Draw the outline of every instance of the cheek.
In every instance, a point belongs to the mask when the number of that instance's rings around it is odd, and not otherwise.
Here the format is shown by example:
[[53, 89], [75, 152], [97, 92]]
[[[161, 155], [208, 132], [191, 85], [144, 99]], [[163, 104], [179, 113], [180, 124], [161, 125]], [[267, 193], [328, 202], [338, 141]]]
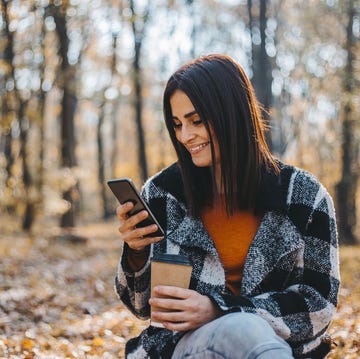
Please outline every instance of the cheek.
[[175, 136], [175, 137], [179, 145], [184, 146], [184, 143], [181, 135], [181, 131], [176, 131], [174, 132]]
[[208, 139], [206, 140], [210, 140], [210, 139], [215, 137], [213, 136], [212, 134], [210, 138], [210, 135], [204, 125], [204, 128], [202, 130], [201, 137]]

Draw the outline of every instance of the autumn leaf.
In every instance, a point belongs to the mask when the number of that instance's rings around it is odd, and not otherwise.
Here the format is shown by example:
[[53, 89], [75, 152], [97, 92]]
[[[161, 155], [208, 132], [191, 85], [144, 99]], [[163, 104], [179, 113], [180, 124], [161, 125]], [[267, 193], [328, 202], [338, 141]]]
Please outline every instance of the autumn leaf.
[[34, 347], [34, 342], [32, 340], [28, 339], [23, 339], [21, 342], [21, 347], [23, 351], [29, 351], [33, 349]]
[[100, 347], [104, 345], [104, 340], [102, 338], [98, 337], [94, 338], [92, 341], [92, 345], [98, 347]]
[[[121, 249], [120, 244], [113, 239], [117, 228], [114, 223], [103, 223], [80, 227], [78, 232], [89, 240], [79, 243], [73, 243], [56, 239], [55, 235], [46, 236], [41, 232], [30, 239], [21, 234], [15, 234], [0, 237], [0, 357], [25, 359], [70, 358], [114, 359], [123, 358], [125, 345], [128, 339], [137, 335], [147, 326], [149, 322], [136, 319], [121, 303], [114, 292], [113, 282]], [[327, 359], [343, 359], [360, 358], [359, 342], [360, 334], [360, 246], [355, 247], [343, 247], [340, 252], [342, 284], [339, 296], [339, 307], [329, 330], [336, 344]]]

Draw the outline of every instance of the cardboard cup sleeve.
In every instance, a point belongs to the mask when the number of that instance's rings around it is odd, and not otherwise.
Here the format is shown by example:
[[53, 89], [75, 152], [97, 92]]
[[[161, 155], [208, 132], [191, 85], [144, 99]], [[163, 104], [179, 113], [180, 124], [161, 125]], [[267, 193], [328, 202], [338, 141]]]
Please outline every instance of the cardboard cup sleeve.
[[[156, 297], [153, 292], [153, 288], [158, 285], [167, 285], [179, 287], [184, 288], [189, 288], [192, 270], [192, 266], [188, 258], [184, 256], [180, 255], [168, 254], [157, 254], [151, 258], [151, 297]], [[151, 320], [151, 325], [157, 327], [163, 327], [162, 323], [155, 322]], [[164, 310], [152, 306], [150, 311], [155, 311]]]

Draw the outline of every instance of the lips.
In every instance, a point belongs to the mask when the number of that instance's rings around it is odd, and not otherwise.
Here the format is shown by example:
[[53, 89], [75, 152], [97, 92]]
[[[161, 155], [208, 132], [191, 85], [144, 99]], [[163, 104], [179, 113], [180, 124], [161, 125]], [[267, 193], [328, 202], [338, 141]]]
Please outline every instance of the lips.
[[208, 145], [209, 145], [210, 141], [207, 142], [196, 146], [188, 147], [189, 152], [193, 154], [198, 152], [200, 151]]

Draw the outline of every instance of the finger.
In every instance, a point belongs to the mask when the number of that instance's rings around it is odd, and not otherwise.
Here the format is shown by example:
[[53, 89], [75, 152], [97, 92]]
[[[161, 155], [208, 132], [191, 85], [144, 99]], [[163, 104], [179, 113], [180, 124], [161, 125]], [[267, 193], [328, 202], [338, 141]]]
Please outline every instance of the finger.
[[155, 308], [159, 308], [164, 311], [178, 312], [181, 311], [191, 311], [191, 301], [170, 297], [153, 297], [149, 299], [149, 304]]
[[192, 290], [174, 286], [171, 286], [159, 285], [154, 287], [154, 292], [156, 295], [163, 296], [171, 297], [181, 299], [185, 299], [189, 297], [193, 294], [194, 291]]
[[188, 322], [162, 322], [165, 328], [171, 331], [185, 331], [193, 329], [195, 329], [196, 328], [192, 328]]
[[138, 213], [130, 216], [127, 221], [127, 223], [130, 227], [134, 227], [147, 218], [149, 214], [148, 213], [146, 210], [143, 210]]
[[156, 224], [154, 224], [144, 227], [139, 227], [133, 230], [134, 236], [141, 237], [147, 237], [148, 235], [157, 231], [158, 227]]
[[145, 247], [157, 242], [161, 241], [164, 237], [147, 237], [145, 238], [137, 238], [130, 240], [123, 240], [128, 244], [130, 248], [137, 250], [141, 250], [145, 248]]
[[131, 237], [142, 237], [141, 233], [139, 233], [138, 229], [135, 229], [135, 227], [138, 223], [147, 218], [148, 214], [147, 211], [142, 211], [137, 214], [129, 217], [124, 218], [124, 217], [119, 218], [120, 220], [119, 232], [123, 234], [124, 234], [129, 231], [138, 231], [136, 232], [131, 234]]
[[125, 219], [129, 216], [127, 214], [134, 206], [135, 205], [131, 202], [126, 202], [126, 203], [119, 205], [116, 210], [116, 213], [119, 219]]
[[146, 227], [140, 228], [131, 229], [124, 232], [124, 240], [129, 244], [133, 243], [135, 244], [139, 244], [142, 246], [150, 245], [151, 243], [155, 243], [160, 241], [165, 237], [161, 236], [159, 237], [155, 237], [149, 236], [149, 234], [154, 232], [158, 229], [156, 225], [151, 225]]
[[152, 320], [159, 322], [184, 323], [182, 322], [184, 322], [190, 321], [187, 319], [186, 313], [181, 311], [174, 311], [176, 312], [170, 311], [160, 311], [156, 310], [158, 311], [152, 311], [151, 316]]

